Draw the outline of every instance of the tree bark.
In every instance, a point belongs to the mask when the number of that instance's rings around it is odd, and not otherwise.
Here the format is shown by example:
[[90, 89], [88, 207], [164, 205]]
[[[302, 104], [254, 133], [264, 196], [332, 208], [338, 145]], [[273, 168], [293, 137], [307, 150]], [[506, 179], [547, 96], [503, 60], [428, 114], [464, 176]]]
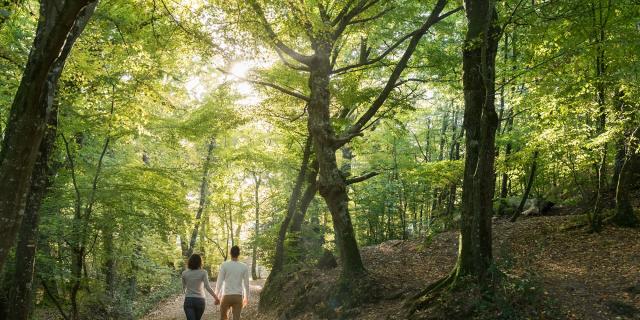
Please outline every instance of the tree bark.
[[56, 91], [56, 85], [71, 47], [84, 28], [98, 1], [87, 0], [69, 1], [42, 0], [35, 39], [19, 86], [12, 104], [0, 152], [0, 235], [0, 268], [3, 267], [9, 250], [13, 244], [23, 216], [32, 173], [42, 139], [44, 135], [48, 119], [51, 115], [53, 99]]
[[280, 276], [284, 268], [285, 260], [285, 243], [287, 231], [293, 218], [296, 213], [300, 199], [305, 178], [309, 169], [309, 164], [312, 153], [312, 140], [309, 135], [305, 141], [300, 167], [293, 188], [289, 197], [287, 209], [285, 216], [280, 226], [271, 270], [268, 276], [262, 291], [259, 308], [261, 309], [270, 308], [272, 304], [280, 294], [279, 291], [282, 287], [282, 282]]
[[327, 39], [319, 39], [314, 42], [313, 46], [315, 53], [310, 68], [309, 83], [310, 93], [308, 127], [312, 137], [315, 154], [319, 165], [319, 172], [318, 189], [320, 194], [324, 199], [332, 216], [337, 247], [342, 265], [342, 278], [345, 279], [351, 276], [362, 274], [365, 270], [361, 259], [349, 213], [347, 189], [345, 178], [338, 168], [335, 154], [337, 147], [334, 142], [336, 135], [331, 125], [329, 81], [330, 83], [332, 46]]
[[211, 138], [207, 146], [207, 153], [203, 167], [203, 171], [200, 188], [200, 196], [199, 203], [195, 218], [195, 224], [192, 231], [190, 240], [188, 248], [186, 254], [185, 258], [189, 257], [193, 254], [197, 240], [198, 232], [200, 226], [201, 220], [202, 215], [205, 209], [208, 193], [208, 188], [209, 172], [212, 160], [213, 155], [213, 151], [215, 147], [215, 139]]
[[9, 320], [29, 320], [33, 305], [33, 291], [35, 283], [35, 258], [37, 250], [38, 232], [40, 217], [40, 207], [52, 183], [57, 170], [57, 166], [50, 164], [49, 160], [54, 148], [57, 132], [57, 103], [53, 103], [51, 116], [48, 120], [46, 133], [40, 146], [38, 158], [35, 164], [30, 188], [25, 209], [25, 215], [21, 224], [16, 249], [15, 272], [13, 276], [7, 314]]
[[492, 262], [492, 228], [491, 223], [493, 212], [492, 202], [495, 182], [495, 133], [498, 123], [495, 107], [495, 62], [499, 33], [497, 25], [497, 12], [493, 1], [465, 0], [465, 6], [468, 25], [463, 52], [463, 81], [465, 106], [464, 121], [466, 151], [462, 198], [461, 232], [459, 254], [455, 272], [457, 276], [470, 275], [483, 285], [489, 281], [489, 269]]
[[640, 223], [632, 205], [630, 199], [629, 191], [630, 185], [638, 176], [638, 172], [632, 172], [631, 168], [637, 166], [637, 155], [631, 155], [626, 159], [621, 167], [620, 175], [618, 181], [615, 200], [616, 200], [615, 214], [610, 221], [620, 226], [627, 227], [637, 227]]

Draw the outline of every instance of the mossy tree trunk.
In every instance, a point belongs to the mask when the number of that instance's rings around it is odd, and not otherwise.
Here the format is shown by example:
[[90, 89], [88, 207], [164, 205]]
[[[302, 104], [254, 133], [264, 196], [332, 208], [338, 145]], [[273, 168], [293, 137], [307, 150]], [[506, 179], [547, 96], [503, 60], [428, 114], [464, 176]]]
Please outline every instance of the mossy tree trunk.
[[79, 0], [75, 1], [51, 0], [42, 0], [36, 34], [21, 81], [12, 104], [0, 152], [0, 235], [0, 269], [4, 266], [5, 260], [14, 241], [24, 214], [25, 205], [31, 183], [31, 176], [46, 127], [47, 120], [51, 115], [57, 82], [72, 46], [94, 11], [97, 0]]
[[465, 0], [465, 8], [468, 26], [463, 49], [463, 82], [465, 107], [464, 120], [466, 153], [463, 182], [461, 228], [459, 252], [455, 273], [458, 276], [470, 276], [483, 285], [489, 281], [489, 271], [492, 260], [492, 232], [493, 200], [495, 180], [495, 134], [498, 124], [498, 119], [495, 109], [495, 61], [500, 31], [497, 25], [497, 13], [494, 1], [488, 0]]

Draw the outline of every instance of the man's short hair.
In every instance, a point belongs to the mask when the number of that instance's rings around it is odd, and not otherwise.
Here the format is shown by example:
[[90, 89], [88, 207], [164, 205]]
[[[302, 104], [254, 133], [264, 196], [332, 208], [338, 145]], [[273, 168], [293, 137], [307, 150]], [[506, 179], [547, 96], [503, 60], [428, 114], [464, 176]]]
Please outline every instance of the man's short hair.
[[240, 252], [240, 248], [236, 245], [230, 249], [230, 253], [232, 258], [237, 258], [239, 256]]
[[202, 259], [200, 255], [198, 254], [192, 254], [188, 260], [188, 268], [192, 270], [196, 270], [201, 269], [202, 265]]

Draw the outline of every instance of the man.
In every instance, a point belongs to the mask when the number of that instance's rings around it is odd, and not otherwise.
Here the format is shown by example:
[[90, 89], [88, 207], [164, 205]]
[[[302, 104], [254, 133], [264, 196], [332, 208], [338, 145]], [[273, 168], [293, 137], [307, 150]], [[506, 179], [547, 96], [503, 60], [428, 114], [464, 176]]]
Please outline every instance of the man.
[[239, 246], [233, 246], [230, 251], [231, 261], [226, 261], [220, 266], [216, 286], [216, 292], [218, 296], [222, 296], [221, 305], [221, 320], [228, 320], [228, 313], [231, 308], [233, 315], [233, 320], [240, 320], [241, 309], [248, 304], [249, 292], [249, 272], [248, 268], [245, 264], [238, 261], [240, 250]]

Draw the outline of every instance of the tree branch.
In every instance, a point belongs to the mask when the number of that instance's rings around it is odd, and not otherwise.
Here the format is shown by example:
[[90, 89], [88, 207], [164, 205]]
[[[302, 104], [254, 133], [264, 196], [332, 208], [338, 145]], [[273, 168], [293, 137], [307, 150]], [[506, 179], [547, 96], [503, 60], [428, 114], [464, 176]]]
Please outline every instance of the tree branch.
[[[407, 66], [408, 62], [422, 37], [429, 29], [433, 25], [456, 12], [461, 11], [463, 7], [458, 7], [444, 14], [440, 15], [448, 1], [446, 0], [438, 0], [430, 15], [420, 29], [416, 30], [412, 36], [410, 42], [400, 60], [395, 67], [385, 86], [376, 99], [372, 103], [369, 108], [356, 122], [353, 126], [346, 131], [346, 137], [352, 136], [356, 133], [360, 132], [364, 126], [368, 123], [384, 103], [394, 89], [399, 78], [402, 73]], [[346, 139], [340, 139], [348, 141]]]
[[40, 276], [38, 276], [43, 287], [48, 296], [49, 296], [60, 313], [65, 320], [69, 320], [69, 318], [62, 308], [62, 307], [59, 302], [52, 293], [46, 284], [45, 280]]
[[305, 65], [310, 65], [311, 61], [311, 57], [299, 53], [288, 46], [279, 40], [275, 32], [272, 27], [267, 20], [263, 10], [261, 6], [254, 0], [248, 0], [249, 3], [254, 10], [258, 17], [262, 25], [268, 36], [275, 46], [275, 47], [283, 52], [293, 59]]
[[349, 179], [348, 179], [345, 181], [346, 185], [349, 185], [364, 181], [376, 176], [380, 174], [377, 172], [371, 172], [364, 175]]
[[388, 55], [393, 51], [400, 45], [405, 41], [415, 35], [418, 30], [416, 30], [406, 35], [405, 35], [399, 39], [378, 56], [375, 58], [359, 63], [343, 67], [332, 71], [332, 74], [341, 74], [352, 69], [357, 68], [364, 66], [373, 64], [380, 61]]
[[339, 38], [342, 34], [346, 28], [352, 21], [355, 17], [364, 12], [371, 7], [381, 0], [360, 0], [356, 6], [350, 11], [349, 11], [341, 17], [336, 25], [335, 24], [336, 28], [333, 33], [332, 38], [335, 40]]
[[309, 102], [310, 98], [302, 94], [292, 90], [286, 88], [279, 85], [259, 80], [253, 80], [238, 76], [232, 73], [221, 68], [215, 68], [219, 71], [225, 74], [233, 76], [243, 81], [244, 81], [260, 85], [269, 87], [277, 90], [288, 95], [295, 97], [304, 101]]
[[283, 63], [283, 64], [292, 69], [302, 71], [308, 72], [310, 71], [309, 67], [308, 67], [304, 65], [296, 65], [288, 61], [280, 49], [276, 47], [275, 50], [278, 56]]
[[331, 22], [332, 27], [333, 26], [336, 26], [343, 18], [347, 13], [349, 10], [349, 9], [354, 2], [356, 0], [349, 0], [342, 9]]
[[63, 132], [61, 136], [65, 145], [65, 148], [67, 156], [67, 160], [70, 166], [71, 176], [76, 198], [76, 202], [75, 211], [79, 214], [81, 210], [81, 196], [80, 191], [78, 187], [77, 180], [75, 172], [75, 166], [73, 158], [70, 151], [69, 144]]
[[348, 25], [353, 25], [363, 23], [377, 19], [383, 16], [394, 9], [394, 7], [390, 7], [390, 8], [385, 9], [373, 16], [366, 18], [361, 19], [353, 20], [348, 23]]

